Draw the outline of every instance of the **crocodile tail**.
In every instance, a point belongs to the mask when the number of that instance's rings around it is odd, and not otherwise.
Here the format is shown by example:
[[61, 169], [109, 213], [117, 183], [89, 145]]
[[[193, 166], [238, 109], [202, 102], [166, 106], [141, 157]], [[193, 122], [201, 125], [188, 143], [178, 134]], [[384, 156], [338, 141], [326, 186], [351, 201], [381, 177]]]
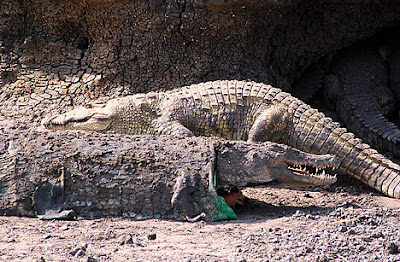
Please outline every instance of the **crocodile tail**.
[[394, 163], [363, 142], [337, 123], [317, 110], [303, 103], [299, 103], [296, 98], [292, 98], [293, 101], [289, 104], [289, 112], [292, 116], [291, 127], [289, 127], [286, 139], [286, 144], [307, 152], [319, 154], [335, 154], [341, 161], [339, 169], [381, 192], [391, 197], [400, 198], [400, 166]]
[[[400, 129], [388, 120], [377, 110], [365, 111], [363, 107], [361, 111], [359, 107], [353, 105], [353, 103], [347, 101], [348, 99], [345, 101], [341, 101], [341, 103], [346, 103], [346, 106], [339, 106], [338, 111], [339, 117], [346, 123], [349, 130], [361, 135], [366, 142], [379, 150], [391, 152], [394, 156], [400, 156]], [[362, 100], [363, 95], [359, 94], [358, 100]], [[368, 99], [365, 99], [366, 103], [368, 103]]]

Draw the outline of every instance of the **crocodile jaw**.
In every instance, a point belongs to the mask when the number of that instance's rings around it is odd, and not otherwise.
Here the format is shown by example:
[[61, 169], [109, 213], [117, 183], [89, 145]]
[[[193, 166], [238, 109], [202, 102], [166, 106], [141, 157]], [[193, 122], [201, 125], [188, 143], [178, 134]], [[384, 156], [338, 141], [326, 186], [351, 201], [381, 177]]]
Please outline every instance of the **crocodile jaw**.
[[[331, 168], [332, 171], [339, 167], [340, 163], [334, 156], [328, 155], [319, 156], [325, 159], [320, 159], [316, 162], [310, 161], [298, 162], [294, 163], [289, 161], [284, 161], [287, 166], [287, 168], [283, 170], [281, 176], [278, 180], [284, 183], [290, 187], [301, 187], [320, 186], [331, 185], [337, 181], [336, 175], [331, 175], [325, 172], [327, 168]], [[316, 171], [309, 171], [313, 169]]]
[[106, 107], [98, 108], [92, 108], [78, 107], [70, 112], [46, 119], [42, 122], [43, 126], [48, 129], [59, 130], [81, 130], [103, 132], [107, 130], [110, 126], [114, 117], [108, 112]]

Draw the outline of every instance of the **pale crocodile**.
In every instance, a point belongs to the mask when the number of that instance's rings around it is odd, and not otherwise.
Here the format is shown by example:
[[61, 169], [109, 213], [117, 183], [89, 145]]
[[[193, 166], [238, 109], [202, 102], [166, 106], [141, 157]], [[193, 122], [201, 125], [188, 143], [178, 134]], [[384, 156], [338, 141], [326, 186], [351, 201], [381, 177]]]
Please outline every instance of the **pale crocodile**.
[[113, 99], [107, 102], [99, 101], [73, 110], [68, 113], [49, 118], [43, 122], [45, 127], [52, 129], [73, 129], [90, 130], [105, 133], [144, 134], [164, 134], [178, 136], [217, 136], [234, 140], [246, 140], [252, 142], [270, 141], [285, 144], [306, 152], [317, 154], [332, 154], [341, 160], [339, 169], [347, 173], [379, 191], [389, 196], [400, 198], [400, 166], [391, 161], [366, 144], [328, 117], [287, 93], [271, 86], [260, 83], [233, 80], [208, 82], [184, 87], [165, 92], [156, 93], [140, 94]]

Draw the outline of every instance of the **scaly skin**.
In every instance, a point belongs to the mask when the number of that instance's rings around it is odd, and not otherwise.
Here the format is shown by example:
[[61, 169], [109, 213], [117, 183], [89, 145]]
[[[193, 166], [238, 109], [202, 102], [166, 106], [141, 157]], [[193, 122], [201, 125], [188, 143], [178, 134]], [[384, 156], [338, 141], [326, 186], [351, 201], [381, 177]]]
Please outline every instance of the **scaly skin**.
[[185, 87], [162, 93], [152, 93], [135, 95], [111, 100], [106, 103], [101, 102], [75, 109], [68, 113], [47, 119], [43, 124], [49, 129], [74, 129], [89, 130], [107, 133], [148, 134], [168, 134], [178, 136], [191, 136], [195, 135], [218, 136], [228, 139], [256, 142], [269, 141], [285, 144], [306, 152], [317, 154], [332, 154], [341, 160], [339, 169], [344, 171], [381, 192], [389, 196], [400, 198], [400, 167], [383, 156], [346, 130], [321, 113], [287, 93], [273, 87], [259, 83], [238, 81], [209, 82]]
[[[319, 88], [323, 88], [323, 107], [326, 109], [336, 111], [338, 117], [345, 125], [349, 130], [358, 136], [371, 146], [383, 152], [388, 152], [397, 157], [400, 157], [400, 129], [394, 124], [387, 119], [395, 112], [395, 101], [393, 93], [389, 88], [389, 81], [386, 63], [383, 55], [385, 50], [369, 46], [355, 46], [337, 53], [335, 57], [324, 62], [318, 62], [306, 71], [296, 85], [292, 93], [295, 96], [306, 102], [310, 100], [312, 96], [316, 94]], [[392, 55], [391, 69], [396, 68], [396, 50]], [[395, 91], [393, 88], [396, 82], [395, 78], [398, 74], [391, 74], [391, 88]], [[396, 71], [396, 69], [390, 71]]]

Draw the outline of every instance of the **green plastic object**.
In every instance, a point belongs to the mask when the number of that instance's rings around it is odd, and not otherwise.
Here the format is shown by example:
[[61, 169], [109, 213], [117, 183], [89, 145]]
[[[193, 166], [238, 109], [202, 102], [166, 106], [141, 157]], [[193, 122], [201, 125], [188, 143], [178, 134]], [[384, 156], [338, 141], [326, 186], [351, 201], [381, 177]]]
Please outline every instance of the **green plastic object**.
[[217, 196], [214, 200], [214, 208], [215, 206], [212, 216], [212, 221], [229, 220], [237, 220], [238, 218], [234, 211], [233, 210], [225, 201], [222, 196]]

